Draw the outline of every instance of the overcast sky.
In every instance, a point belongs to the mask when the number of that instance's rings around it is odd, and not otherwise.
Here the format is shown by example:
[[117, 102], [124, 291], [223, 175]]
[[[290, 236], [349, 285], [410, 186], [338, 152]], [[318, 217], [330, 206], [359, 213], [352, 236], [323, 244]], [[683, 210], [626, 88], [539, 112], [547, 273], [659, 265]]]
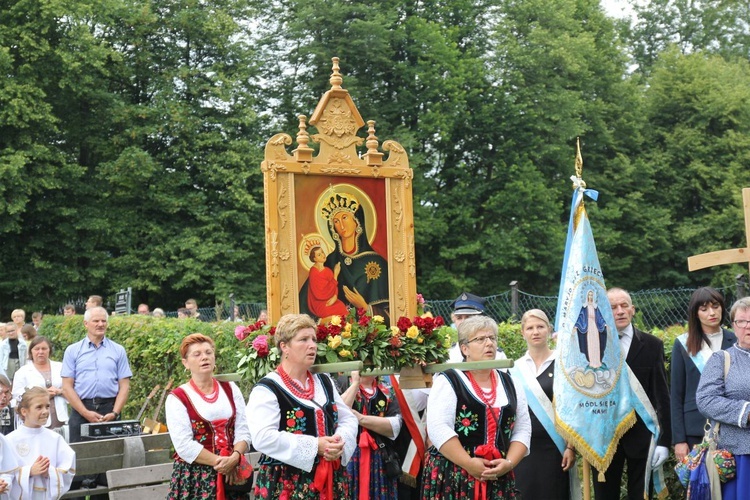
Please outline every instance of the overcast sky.
[[625, 17], [632, 16], [633, 10], [628, 0], [601, 0], [601, 4], [607, 14], [613, 17]]

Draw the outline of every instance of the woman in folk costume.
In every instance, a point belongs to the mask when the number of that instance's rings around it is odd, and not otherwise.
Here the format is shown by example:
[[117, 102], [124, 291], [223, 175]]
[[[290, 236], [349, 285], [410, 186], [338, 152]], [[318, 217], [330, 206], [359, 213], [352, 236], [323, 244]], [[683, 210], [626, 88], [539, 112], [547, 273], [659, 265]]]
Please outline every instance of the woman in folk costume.
[[558, 500], [579, 499], [581, 495], [580, 485], [574, 465], [576, 458], [575, 451], [554, 429], [553, 379], [556, 352], [550, 349], [549, 344], [552, 328], [546, 314], [537, 308], [526, 312], [521, 318], [521, 330], [528, 347], [527, 352], [515, 364], [511, 372], [514, 379], [522, 385], [528, 402], [531, 425], [531, 452], [515, 469], [517, 487], [523, 498], [543, 498], [549, 500]]
[[16, 478], [21, 491], [19, 498], [34, 500], [48, 500], [61, 498], [70, 488], [75, 472], [75, 453], [61, 435], [45, 428], [49, 415], [50, 400], [47, 390], [39, 387], [32, 387], [23, 394], [18, 409], [24, 424], [8, 435], [7, 440], [19, 459], [21, 466], [18, 470]]
[[393, 388], [379, 383], [376, 376], [362, 376], [356, 371], [351, 373], [351, 385], [342, 395], [342, 399], [351, 408], [359, 423], [358, 447], [347, 467], [350, 487], [350, 498], [362, 500], [394, 500], [398, 498], [398, 478], [400, 474], [400, 461], [398, 464], [398, 473], [388, 476], [385, 461], [387, 447], [392, 450], [395, 445], [393, 441], [399, 433], [402, 422], [400, 409]]
[[[510, 376], [498, 370], [491, 369], [464, 372], [450, 369], [436, 377], [430, 392], [427, 409], [427, 433], [433, 445], [429, 450], [422, 476], [422, 498], [426, 500], [434, 499], [449, 500], [469, 498], [474, 500], [517, 498], [513, 469], [528, 453], [531, 431], [531, 426], [524, 392], [516, 387]], [[467, 362], [496, 359], [498, 329], [494, 320], [484, 316], [477, 316], [464, 320], [458, 327], [459, 344]]]
[[191, 375], [189, 382], [177, 388], [168, 396], [165, 406], [167, 426], [175, 449], [175, 458], [168, 496], [168, 500], [209, 498], [220, 500], [242, 499], [247, 497], [247, 493], [226, 490], [227, 484], [242, 484], [251, 479], [252, 470], [244, 456], [250, 444], [242, 393], [234, 383], [217, 381], [213, 376], [215, 365], [215, 344], [210, 337], [196, 333], [183, 338], [180, 348], [182, 363]]
[[688, 331], [677, 338], [673, 345], [671, 360], [671, 417], [672, 439], [676, 458], [679, 462], [694, 446], [702, 441], [706, 419], [698, 410], [696, 402], [696, 392], [703, 368], [713, 352], [729, 349], [737, 340], [735, 333], [721, 327], [726, 311], [724, 298], [720, 292], [710, 287], [701, 287], [692, 294], [688, 307]]
[[300, 499], [349, 499], [348, 484], [345, 475], [345, 467], [356, 449], [357, 419], [340, 397], [329, 375], [312, 375], [308, 369], [315, 363], [317, 348], [316, 336], [317, 324], [308, 315], [290, 314], [282, 317], [276, 326], [275, 341], [282, 355], [279, 366], [255, 385], [249, 397], [247, 408], [253, 445], [261, 453], [254, 497], [285, 500]]

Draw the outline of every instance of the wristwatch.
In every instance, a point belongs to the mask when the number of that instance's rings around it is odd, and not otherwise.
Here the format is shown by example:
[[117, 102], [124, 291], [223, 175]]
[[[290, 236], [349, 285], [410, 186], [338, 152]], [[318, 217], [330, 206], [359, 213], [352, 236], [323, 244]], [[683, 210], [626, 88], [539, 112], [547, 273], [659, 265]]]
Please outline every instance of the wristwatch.
[[121, 414], [115, 411], [112, 411], [112, 413], [113, 413], [115, 417], [114, 420], [118, 420], [120, 418]]

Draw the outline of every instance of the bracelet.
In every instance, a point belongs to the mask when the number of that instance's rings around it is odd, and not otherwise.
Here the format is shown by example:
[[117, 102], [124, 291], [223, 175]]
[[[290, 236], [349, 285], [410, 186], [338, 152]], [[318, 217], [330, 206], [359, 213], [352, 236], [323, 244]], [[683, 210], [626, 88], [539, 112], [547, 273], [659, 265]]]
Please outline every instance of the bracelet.
[[506, 458], [505, 460], [509, 463], [511, 464], [511, 470], [512, 470], [514, 466], [513, 462], [509, 459]]
[[234, 453], [238, 453], [238, 454], [240, 457], [241, 460], [242, 454], [239, 450], [235, 449], [234, 449], [232, 453], [231, 455], [230, 453], [230, 458]]
[[565, 449], [570, 450], [575, 452], [575, 448], [572, 446], [569, 445], [565, 447], [567, 448]]

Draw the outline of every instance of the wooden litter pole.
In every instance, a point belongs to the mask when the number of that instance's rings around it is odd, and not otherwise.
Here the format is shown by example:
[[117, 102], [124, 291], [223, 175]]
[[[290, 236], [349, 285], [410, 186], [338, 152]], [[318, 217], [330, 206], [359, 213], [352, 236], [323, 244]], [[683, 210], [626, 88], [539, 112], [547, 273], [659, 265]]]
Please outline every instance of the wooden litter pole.
[[591, 500], [591, 490], [590, 492], [591, 484], [591, 467], [589, 462], [585, 459], [583, 459], [583, 500]]

